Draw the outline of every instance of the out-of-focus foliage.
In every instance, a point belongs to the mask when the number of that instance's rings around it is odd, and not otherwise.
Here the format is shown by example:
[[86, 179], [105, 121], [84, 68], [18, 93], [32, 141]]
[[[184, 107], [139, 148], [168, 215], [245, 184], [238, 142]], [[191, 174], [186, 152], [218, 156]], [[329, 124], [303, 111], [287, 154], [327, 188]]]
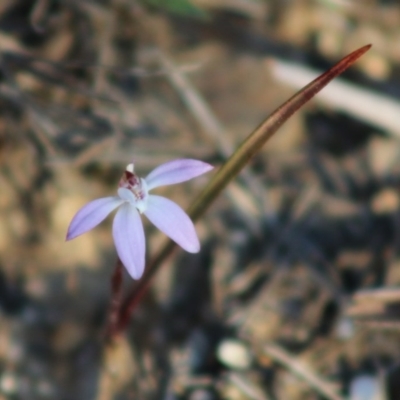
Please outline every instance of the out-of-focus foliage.
[[189, 0], [142, 0], [143, 3], [150, 6], [166, 10], [166, 11], [180, 15], [201, 18], [205, 18], [207, 15], [205, 11], [192, 4]]

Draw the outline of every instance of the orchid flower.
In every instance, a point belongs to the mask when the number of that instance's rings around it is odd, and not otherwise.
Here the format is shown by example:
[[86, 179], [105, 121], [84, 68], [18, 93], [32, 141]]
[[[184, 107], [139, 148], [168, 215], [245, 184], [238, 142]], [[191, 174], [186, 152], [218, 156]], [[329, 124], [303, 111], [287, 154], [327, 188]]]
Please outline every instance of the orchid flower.
[[156, 168], [144, 179], [137, 176], [134, 172], [134, 164], [129, 164], [119, 182], [117, 196], [100, 198], [90, 202], [80, 209], [73, 218], [68, 229], [66, 240], [70, 240], [90, 230], [99, 224], [114, 210], [119, 207], [113, 222], [113, 236], [118, 256], [132, 277], [137, 280], [142, 276], [145, 265], [145, 236], [140, 214], [144, 214], [155, 226], [168, 236], [185, 250], [191, 253], [197, 253], [200, 249], [200, 244], [193, 223], [187, 214], [174, 202], [164, 197], [149, 194], [149, 191], [159, 186], [175, 184], [189, 180], [210, 171], [213, 167], [201, 161], [189, 159], [178, 159], [162, 164]]

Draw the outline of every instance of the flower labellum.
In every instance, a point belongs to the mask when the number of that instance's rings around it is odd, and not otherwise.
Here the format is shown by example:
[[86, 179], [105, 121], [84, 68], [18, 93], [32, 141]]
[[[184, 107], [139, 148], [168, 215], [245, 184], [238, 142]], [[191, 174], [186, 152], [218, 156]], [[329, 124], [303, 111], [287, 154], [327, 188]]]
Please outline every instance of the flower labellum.
[[133, 163], [128, 165], [120, 181], [116, 196], [101, 198], [90, 202], [80, 209], [72, 220], [68, 229], [66, 240], [70, 240], [92, 229], [105, 219], [112, 211], [119, 207], [113, 222], [113, 236], [118, 256], [127, 269], [132, 278], [138, 279], [142, 276], [145, 265], [145, 236], [140, 214], [144, 214], [155, 226], [168, 236], [185, 250], [192, 253], [200, 251], [200, 244], [193, 223], [185, 212], [175, 203], [165, 197], [149, 194], [149, 191], [159, 186], [175, 184], [189, 180], [210, 171], [214, 167], [201, 161], [189, 159], [178, 159], [163, 164], [156, 168], [144, 179], [135, 175]]

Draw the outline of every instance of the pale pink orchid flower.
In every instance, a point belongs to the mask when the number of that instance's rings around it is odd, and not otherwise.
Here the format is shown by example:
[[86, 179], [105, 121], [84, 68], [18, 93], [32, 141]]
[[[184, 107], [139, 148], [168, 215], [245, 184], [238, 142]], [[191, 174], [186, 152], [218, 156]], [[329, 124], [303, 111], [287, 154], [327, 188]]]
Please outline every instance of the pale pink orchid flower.
[[90, 202], [80, 209], [73, 218], [68, 229], [66, 240], [70, 240], [90, 230], [98, 225], [114, 210], [119, 207], [113, 222], [113, 236], [118, 256], [133, 279], [138, 279], [142, 276], [145, 265], [145, 236], [140, 214], [144, 214], [155, 226], [168, 236], [185, 250], [191, 253], [197, 253], [200, 249], [200, 244], [193, 223], [187, 214], [174, 202], [162, 196], [148, 194], [151, 190], [159, 186], [175, 184], [189, 180], [210, 171], [213, 167], [205, 162], [189, 159], [178, 159], [162, 164], [156, 168], [144, 179], [137, 176], [134, 172], [134, 164], [128, 165], [120, 181], [117, 196], [100, 198]]

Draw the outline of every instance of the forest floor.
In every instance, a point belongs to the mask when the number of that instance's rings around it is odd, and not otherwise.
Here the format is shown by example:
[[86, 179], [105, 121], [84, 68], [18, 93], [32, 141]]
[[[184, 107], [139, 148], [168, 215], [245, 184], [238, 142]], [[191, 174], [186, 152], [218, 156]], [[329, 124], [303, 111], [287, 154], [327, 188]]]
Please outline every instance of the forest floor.
[[[1, 0], [0, 13], [0, 399], [106, 400], [111, 399], [228, 400], [398, 400], [400, 396], [400, 4], [395, 1], [317, 0], [286, 1], [263, 0], [91, 0]], [[299, 111], [273, 137], [195, 225], [203, 247], [198, 255], [177, 251], [165, 261], [132, 316], [128, 329], [111, 343], [104, 340], [111, 299], [110, 281], [116, 260], [110, 217], [93, 231], [65, 243], [66, 229], [77, 210], [90, 200], [115, 194], [120, 176], [132, 159], [141, 177], [161, 163], [177, 158], [196, 158], [213, 164], [217, 171], [235, 148], [275, 109], [305, 84], [350, 52], [369, 43], [374, 46], [352, 68]], [[215, 171], [190, 182], [157, 190], [186, 208], [194, 201]], [[155, 254], [166, 238], [145, 220], [148, 257]], [[132, 279], [124, 272], [124, 295], [132, 289]]]

